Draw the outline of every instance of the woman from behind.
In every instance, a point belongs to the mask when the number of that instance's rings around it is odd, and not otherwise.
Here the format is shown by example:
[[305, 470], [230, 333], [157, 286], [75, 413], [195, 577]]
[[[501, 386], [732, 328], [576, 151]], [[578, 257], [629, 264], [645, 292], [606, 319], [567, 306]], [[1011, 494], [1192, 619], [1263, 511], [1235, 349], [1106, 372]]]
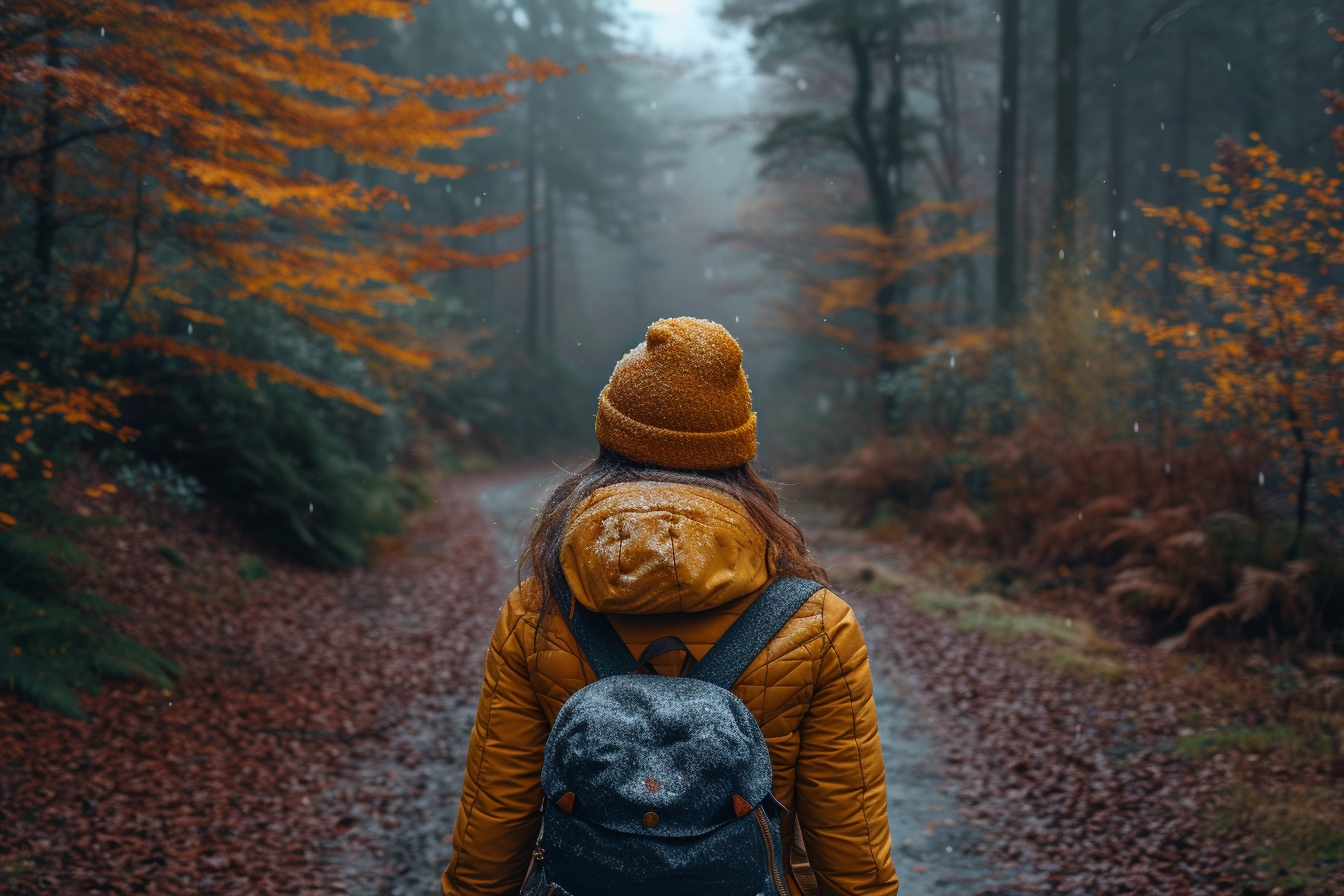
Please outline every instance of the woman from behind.
[[492, 635], [453, 841], [455, 852], [442, 880], [447, 896], [492, 896], [519, 892], [532, 862], [542, 820], [542, 770], [548, 736], [565, 701], [598, 678], [572, 630], [574, 611], [602, 615], [634, 658], [669, 642], [686, 648], [654, 656], [645, 667], [667, 676], [692, 669], [777, 577], [794, 577], [819, 582], [730, 688], [759, 725], [770, 758], [772, 810], [778, 814], [788, 892], [841, 896], [894, 896], [898, 886], [891, 859], [885, 779], [866, 648], [851, 608], [825, 586], [825, 573], [809, 555], [800, 529], [781, 511], [776, 494], [753, 470], [756, 423], [738, 344], [722, 326], [688, 317], [655, 322], [644, 341], [618, 363], [598, 402], [596, 459], [557, 488], [538, 516], [523, 556], [532, 574], [508, 597]]

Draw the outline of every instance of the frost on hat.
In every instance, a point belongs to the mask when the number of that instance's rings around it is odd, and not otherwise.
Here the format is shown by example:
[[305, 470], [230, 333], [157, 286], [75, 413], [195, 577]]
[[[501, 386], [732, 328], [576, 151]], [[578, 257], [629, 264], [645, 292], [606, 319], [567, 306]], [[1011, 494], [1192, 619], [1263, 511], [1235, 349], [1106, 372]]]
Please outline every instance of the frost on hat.
[[741, 364], [743, 352], [734, 338], [719, 324], [694, 318], [684, 317], [656, 321], [648, 330], [645, 341], [621, 358], [599, 399], [595, 436], [601, 445], [639, 462], [680, 469], [720, 469], [745, 464], [756, 455], [756, 415], [752, 412], [750, 392]]

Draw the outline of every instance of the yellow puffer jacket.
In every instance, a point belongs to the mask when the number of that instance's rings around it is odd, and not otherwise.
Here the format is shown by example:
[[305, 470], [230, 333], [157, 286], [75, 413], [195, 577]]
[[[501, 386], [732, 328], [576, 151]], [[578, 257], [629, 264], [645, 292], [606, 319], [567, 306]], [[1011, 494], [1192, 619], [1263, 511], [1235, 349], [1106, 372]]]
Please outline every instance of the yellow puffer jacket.
[[[759, 721], [769, 747], [774, 773], [773, 793], [787, 809], [781, 830], [800, 830], [820, 896], [895, 896], [898, 884], [891, 858], [884, 770], [865, 643], [850, 607], [827, 589], [812, 595], [732, 688]], [[574, 597], [591, 610], [604, 612], [636, 657], [657, 637], [677, 635], [699, 659], [773, 577], [764, 539], [738, 502], [720, 492], [682, 485], [629, 483], [598, 490], [574, 512], [567, 531], [561, 562]], [[484, 682], [470, 745], [451, 862], [442, 879], [448, 896], [514, 895], [521, 886], [540, 823], [540, 776], [545, 740], [565, 699], [596, 678], [554, 605], [542, 614], [538, 589], [531, 579], [510, 595], [501, 613], [487, 653]], [[673, 675], [682, 658], [675, 654], [659, 659], [659, 672]], [[792, 893], [804, 892], [791, 872]]]

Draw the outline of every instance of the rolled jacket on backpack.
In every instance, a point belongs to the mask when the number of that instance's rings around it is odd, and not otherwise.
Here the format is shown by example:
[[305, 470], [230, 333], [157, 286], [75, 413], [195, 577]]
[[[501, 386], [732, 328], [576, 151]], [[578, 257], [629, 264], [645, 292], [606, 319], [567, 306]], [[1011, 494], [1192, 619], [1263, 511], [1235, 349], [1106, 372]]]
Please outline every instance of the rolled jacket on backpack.
[[[865, 644], [851, 608], [833, 592], [823, 588], [810, 597], [747, 668], [732, 690], [761, 726], [773, 769], [771, 791], [781, 806], [781, 830], [792, 832], [797, 821], [820, 896], [896, 896], [897, 882], [891, 859], [884, 770]], [[775, 576], [765, 541], [740, 504], [724, 493], [691, 485], [631, 482], [596, 490], [572, 515], [561, 556], [566, 579], [575, 601], [607, 616], [616, 632], [636, 657], [657, 638], [675, 635], [700, 659]], [[550, 730], [566, 699], [597, 678], [554, 604], [542, 613], [539, 586], [530, 579], [508, 596], [487, 651], [483, 688], [468, 753], [464, 786], [453, 838], [454, 856], [442, 880], [448, 896], [513, 896], [524, 882], [541, 821], [543, 755]], [[676, 674], [679, 658], [671, 654], [653, 661], [660, 674]], [[791, 866], [792, 837], [784, 836], [785, 868]], [[790, 892], [803, 892], [796, 875], [789, 873]]]

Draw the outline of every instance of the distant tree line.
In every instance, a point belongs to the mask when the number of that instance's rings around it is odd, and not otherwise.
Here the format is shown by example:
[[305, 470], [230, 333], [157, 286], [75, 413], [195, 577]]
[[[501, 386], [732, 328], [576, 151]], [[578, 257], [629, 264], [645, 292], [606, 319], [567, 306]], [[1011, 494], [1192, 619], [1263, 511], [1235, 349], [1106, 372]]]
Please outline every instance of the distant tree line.
[[[767, 77], [770, 119], [758, 145], [763, 181], [757, 208], [738, 234], [796, 288], [776, 310], [802, 362], [784, 370], [792, 395], [781, 429], [805, 434], [793, 447], [793, 458], [848, 457], [894, 511], [923, 514], [961, 502], [976, 502], [987, 521], [1006, 513], [1013, 457], [1048, 430], [1062, 446], [1056, 476], [1075, 463], [1100, 465], [1090, 486], [1084, 477], [1053, 493], [1066, 507], [1035, 506], [1040, 516], [1084, 519], [1083, 505], [1126, 489], [1111, 505], [1140, 513], [1172, 510], [1172, 539], [1214, 510], [1246, 515], [1246, 532], [1283, 520], [1289, 534], [1277, 554], [1286, 592], [1315, 594], [1315, 611], [1292, 614], [1298, 631], [1344, 623], [1343, 544], [1328, 535], [1344, 518], [1344, 327], [1337, 294], [1344, 282], [1336, 182], [1341, 156], [1331, 137], [1343, 64], [1340, 3], [1175, 0], [724, 0], [723, 19], [750, 26], [758, 70]], [[999, 540], [1027, 557], [1069, 555], [1072, 536], [1017, 513], [1022, 532]], [[1246, 614], [1264, 626], [1264, 608], [1203, 616], [1201, 599], [1183, 597], [1162, 626]], [[1140, 471], [1156, 466], [1156, 479], [1100, 470], [1115, 459], [1096, 445], [1132, 443]], [[1213, 478], [1227, 475], [1253, 489], [1242, 498], [1206, 500]], [[1225, 464], [1217, 474], [1187, 460], [1207, 444], [1219, 445]], [[1031, 546], [1044, 537], [1064, 546], [1043, 552]], [[1186, 542], [1203, 545], [1211, 535], [1195, 530]]]

